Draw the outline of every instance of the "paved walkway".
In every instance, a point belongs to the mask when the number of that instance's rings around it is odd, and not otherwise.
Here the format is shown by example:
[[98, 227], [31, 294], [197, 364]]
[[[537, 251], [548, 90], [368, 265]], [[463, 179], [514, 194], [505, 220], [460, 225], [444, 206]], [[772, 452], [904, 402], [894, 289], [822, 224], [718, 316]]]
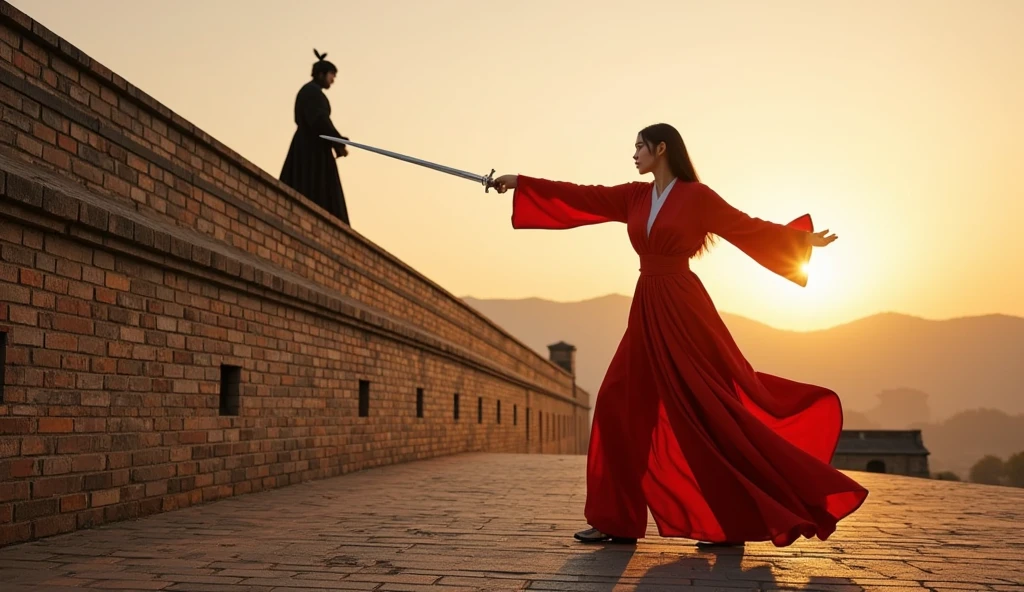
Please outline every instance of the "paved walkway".
[[654, 533], [634, 547], [577, 544], [570, 535], [583, 525], [584, 457], [470, 454], [383, 468], [223, 501], [139, 520], [0, 549], [0, 591], [11, 592], [82, 589], [235, 592], [354, 590], [403, 591], [464, 590], [645, 591], [678, 590], [724, 591], [817, 590], [834, 592], [928, 590], [1024, 590], [1024, 490], [951, 483], [880, 475], [856, 474], [873, 491], [867, 503], [827, 542], [803, 540], [783, 550], [764, 542], [713, 553], [697, 551], [689, 541], [659, 539]]

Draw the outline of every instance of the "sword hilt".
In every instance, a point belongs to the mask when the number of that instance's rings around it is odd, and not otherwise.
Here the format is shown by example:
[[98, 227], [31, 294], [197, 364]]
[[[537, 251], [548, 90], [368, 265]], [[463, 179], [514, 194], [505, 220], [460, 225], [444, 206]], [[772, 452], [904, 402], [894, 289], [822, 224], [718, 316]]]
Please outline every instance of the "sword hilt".
[[484, 177], [482, 181], [485, 186], [485, 193], [489, 193], [489, 189], [494, 186], [493, 181], [493, 176], [496, 170], [492, 168], [491, 172], [485, 177]]

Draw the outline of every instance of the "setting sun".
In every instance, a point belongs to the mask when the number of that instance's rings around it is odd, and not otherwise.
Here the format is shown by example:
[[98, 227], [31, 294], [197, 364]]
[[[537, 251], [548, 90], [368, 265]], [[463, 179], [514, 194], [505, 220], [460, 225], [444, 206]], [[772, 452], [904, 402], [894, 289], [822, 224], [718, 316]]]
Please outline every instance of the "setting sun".
[[820, 253], [816, 253], [816, 255], [813, 259], [802, 266], [802, 270], [808, 276], [808, 286], [815, 285], [822, 285], [828, 281], [830, 274], [830, 267], [827, 261], [823, 259]]

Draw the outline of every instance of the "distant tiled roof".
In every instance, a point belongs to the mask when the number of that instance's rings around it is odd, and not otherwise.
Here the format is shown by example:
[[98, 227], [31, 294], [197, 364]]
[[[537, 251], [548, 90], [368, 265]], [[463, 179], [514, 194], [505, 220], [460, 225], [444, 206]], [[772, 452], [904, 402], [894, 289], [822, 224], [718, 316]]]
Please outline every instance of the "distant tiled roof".
[[929, 455], [929, 453], [923, 443], [920, 430], [844, 430], [841, 434], [837, 449], [836, 454], [860, 455], [881, 454]]
[[563, 350], [570, 351], [577, 350], [575, 346], [565, 342], [566, 341], [560, 341], [554, 344], [548, 345], [548, 348], [552, 350]]

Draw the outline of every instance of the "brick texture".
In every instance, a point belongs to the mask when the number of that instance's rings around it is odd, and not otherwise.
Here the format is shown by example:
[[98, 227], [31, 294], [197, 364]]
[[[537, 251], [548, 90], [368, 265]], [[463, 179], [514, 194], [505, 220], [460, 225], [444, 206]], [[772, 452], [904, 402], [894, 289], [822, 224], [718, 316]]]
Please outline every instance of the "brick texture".
[[[584, 454], [588, 437], [589, 394], [575, 387], [572, 377], [454, 297], [5, 2], [0, 2], [0, 326], [6, 344], [0, 419], [0, 546], [365, 468], [467, 451]], [[222, 414], [222, 373], [225, 366], [240, 367], [237, 414]], [[359, 381], [369, 382], [368, 415], [359, 415]], [[422, 418], [417, 414], [417, 389], [423, 392]]]

